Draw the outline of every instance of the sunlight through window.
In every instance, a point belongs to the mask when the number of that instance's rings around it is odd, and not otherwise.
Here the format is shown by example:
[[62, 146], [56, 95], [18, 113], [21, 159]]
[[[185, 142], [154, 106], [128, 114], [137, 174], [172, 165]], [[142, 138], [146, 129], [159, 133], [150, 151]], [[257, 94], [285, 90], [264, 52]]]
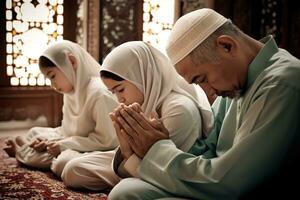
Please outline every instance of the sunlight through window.
[[7, 53], [6, 61], [7, 65], [6, 70], [7, 74], [10, 78], [10, 84], [14, 86], [40, 86], [49, 85], [50, 82], [46, 80], [44, 76], [40, 73], [38, 65], [38, 58], [48, 45], [55, 41], [63, 39], [63, 0], [6, 0], [6, 55]]
[[159, 49], [163, 52], [165, 52], [165, 44], [169, 35], [171, 29], [175, 21], [175, 0], [165, 0], [161, 1], [157, 0], [144, 0], [143, 9], [143, 41], [147, 42]]

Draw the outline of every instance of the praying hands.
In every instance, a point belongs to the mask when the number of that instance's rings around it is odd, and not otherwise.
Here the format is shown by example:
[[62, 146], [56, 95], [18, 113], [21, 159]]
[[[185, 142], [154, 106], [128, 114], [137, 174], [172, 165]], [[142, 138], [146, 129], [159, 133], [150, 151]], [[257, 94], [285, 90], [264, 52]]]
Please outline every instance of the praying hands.
[[139, 104], [133, 103], [132, 105], [126, 106], [122, 104], [112, 113], [110, 115], [114, 125], [119, 140], [120, 146], [121, 151], [124, 158], [127, 159], [134, 153], [141, 158], [143, 158], [153, 144], [159, 140], [169, 138], [169, 133], [157, 115], [153, 113], [149, 119], [142, 113], [141, 109]]

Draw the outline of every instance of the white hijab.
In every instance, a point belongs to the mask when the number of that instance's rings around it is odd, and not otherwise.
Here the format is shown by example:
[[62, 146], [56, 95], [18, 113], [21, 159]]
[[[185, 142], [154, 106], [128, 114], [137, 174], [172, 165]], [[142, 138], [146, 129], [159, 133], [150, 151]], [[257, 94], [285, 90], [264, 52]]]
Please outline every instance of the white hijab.
[[155, 111], [159, 108], [166, 97], [173, 91], [186, 96], [193, 100], [199, 109], [202, 119], [203, 134], [207, 135], [209, 132], [213, 124], [213, 117], [208, 100], [203, 90], [198, 86], [188, 84], [175, 70], [169, 59], [157, 49], [152, 46], [141, 41], [131, 41], [123, 44], [117, 47], [107, 55], [103, 62], [101, 70], [108, 71], [115, 74], [132, 83], [144, 94], [144, 101], [141, 106], [145, 114], [149, 116], [151, 112]]
[[[90, 54], [79, 45], [70, 41], [65, 40], [56, 42], [49, 46], [41, 55], [45, 57], [51, 61], [64, 73], [67, 78], [72, 84], [74, 89], [72, 93], [64, 94], [63, 117], [63, 123], [67, 124], [68, 123], [79, 117], [85, 107], [87, 107], [86, 103], [88, 98], [86, 88], [90, 81], [92, 77], [99, 77], [100, 66]], [[76, 70], [74, 70], [68, 56], [71, 54], [76, 58]], [[103, 84], [100, 79], [99, 84]]]

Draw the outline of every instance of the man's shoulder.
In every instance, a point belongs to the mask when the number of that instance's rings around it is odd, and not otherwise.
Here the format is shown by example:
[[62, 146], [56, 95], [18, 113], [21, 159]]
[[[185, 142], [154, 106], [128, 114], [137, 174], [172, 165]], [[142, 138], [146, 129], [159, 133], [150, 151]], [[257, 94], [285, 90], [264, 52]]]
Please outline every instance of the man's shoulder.
[[260, 75], [255, 82], [256, 82], [256, 85], [262, 86], [279, 85], [283, 85], [288, 87], [292, 87], [296, 89], [300, 90], [300, 60], [295, 57], [285, 50], [283, 49], [279, 49], [279, 51], [271, 57], [267, 64], [269, 65]]

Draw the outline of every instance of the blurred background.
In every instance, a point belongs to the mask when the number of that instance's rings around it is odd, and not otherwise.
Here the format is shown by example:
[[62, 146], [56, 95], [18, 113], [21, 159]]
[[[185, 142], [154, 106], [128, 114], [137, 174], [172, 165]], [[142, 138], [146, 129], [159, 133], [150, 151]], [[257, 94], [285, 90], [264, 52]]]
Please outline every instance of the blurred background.
[[107, 54], [115, 47], [127, 41], [136, 40], [142, 40], [150, 43], [164, 52], [164, 46], [171, 28], [178, 17], [197, 9], [206, 7], [212, 8], [230, 19], [245, 32], [254, 38], [259, 39], [270, 34], [274, 36], [279, 46], [288, 50], [295, 56], [300, 58], [300, 10], [299, 1], [285, 0], [162, 0], [24, 0], [1, 0], [0, 5], [0, 20], [1, 27], [0, 36], [0, 137], [9, 135], [11, 130], [23, 130], [35, 126], [49, 126], [54, 127], [59, 126], [62, 119], [62, 96], [54, 91], [49, 87], [50, 83], [40, 72], [37, 63], [37, 59], [46, 47], [54, 41], [65, 39], [79, 43], [100, 63]]

